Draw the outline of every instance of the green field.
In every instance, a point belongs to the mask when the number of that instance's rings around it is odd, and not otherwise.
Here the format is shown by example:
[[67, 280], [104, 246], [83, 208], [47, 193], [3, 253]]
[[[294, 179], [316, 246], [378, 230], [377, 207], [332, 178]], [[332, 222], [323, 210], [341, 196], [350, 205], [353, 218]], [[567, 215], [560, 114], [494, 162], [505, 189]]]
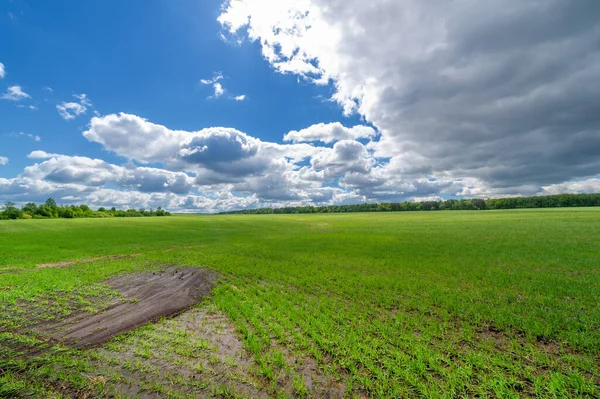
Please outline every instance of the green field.
[[[249, 215], [179, 216], [152, 218], [0, 221], [0, 390], [0, 397], [307, 397], [388, 397], [392, 398], [511, 397], [600, 397], [600, 208], [494, 211], [461, 211], [296, 215]], [[103, 346], [79, 351], [48, 340], [27, 325], [61, 317], [76, 311], [100, 312], [119, 294], [108, 289], [101, 281], [118, 274], [161, 269], [167, 266], [193, 266], [207, 268], [221, 274], [210, 296], [187, 312], [115, 337]], [[106, 256], [139, 255], [43, 269], [36, 265]]]

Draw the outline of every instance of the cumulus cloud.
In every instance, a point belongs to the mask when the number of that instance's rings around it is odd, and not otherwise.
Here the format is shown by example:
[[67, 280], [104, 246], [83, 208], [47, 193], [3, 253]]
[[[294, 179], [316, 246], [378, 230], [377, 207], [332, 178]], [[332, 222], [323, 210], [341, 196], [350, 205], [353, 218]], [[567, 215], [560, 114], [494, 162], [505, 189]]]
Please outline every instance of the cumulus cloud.
[[1, 156], [0, 157], [0, 166], [3, 166], [8, 164], [9, 159], [7, 157]]
[[36, 150], [27, 155], [27, 157], [31, 159], [46, 159], [51, 158], [58, 157], [62, 156], [60, 154], [50, 153], [40, 150]]
[[548, 195], [561, 194], [565, 193], [574, 194], [600, 192], [600, 178], [598, 177], [588, 179], [555, 184], [542, 187], [542, 194]]
[[22, 177], [64, 184], [79, 184], [87, 186], [99, 186], [114, 185], [127, 189], [131, 189], [143, 192], [170, 192], [176, 194], [184, 194], [190, 192], [192, 179], [186, 174], [181, 172], [174, 172], [156, 168], [138, 167], [134, 165], [119, 166], [110, 164], [102, 160], [83, 157], [50, 154], [40, 151], [29, 154], [30, 158], [47, 159], [42, 162], [25, 168]]
[[[263, 141], [232, 128], [214, 127], [193, 132], [174, 130], [131, 114], [114, 114], [92, 119], [84, 135], [88, 140], [100, 143], [105, 149], [130, 159], [126, 165], [115, 165], [99, 159], [50, 153], [40, 150], [32, 151], [28, 157], [39, 162], [25, 168], [21, 174], [12, 179], [0, 178], [0, 196], [19, 202], [42, 201], [50, 195], [65, 203], [85, 202], [93, 206], [144, 207], [161, 207], [180, 212], [211, 212], [246, 208], [338, 204], [360, 202], [416, 200], [452, 196], [478, 197], [512, 195], [534, 195], [563, 192], [585, 192], [598, 189], [598, 178], [541, 187], [537, 185], [522, 185], [509, 189], [494, 187], [478, 178], [459, 178], [448, 172], [434, 172], [409, 164], [398, 158], [388, 160], [375, 157], [369, 146], [355, 140], [338, 140], [331, 146], [315, 146], [306, 143], [282, 144]], [[161, 164], [166, 168], [139, 166], [133, 162]]]
[[364, 145], [357, 141], [351, 140], [343, 140], [334, 144], [333, 148], [312, 157], [311, 162], [312, 169], [317, 173], [322, 172], [324, 180], [331, 180], [339, 177], [349, 172], [362, 174], [366, 174], [371, 171], [373, 160]]
[[0, 99], [3, 99], [11, 101], [20, 101], [22, 100], [31, 98], [31, 96], [23, 91], [21, 87], [22, 86], [14, 85], [16, 86], [12, 86], [8, 87], [6, 92], [1, 95], [0, 94]]
[[206, 130], [201, 132], [190, 139], [189, 143], [184, 144], [177, 154], [179, 158], [189, 163], [196, 163], [207, 167], [222, 162], [233, 162], [254, 156], [258, 151], [260, 145], [260, 141], [234, 129], [222, 128], [210, 131]]
[[23, 203], [31, 201], [38, 202], [43, 202], [50, 196], [57, 198], [61, 198], [68, 195], [82, 195], [93, 191], [88, 187], [76, 184], [58, 184], [41, 180], [34, 180], [24, 177], [17, 177], [12, 179], [0, 178], [0, 196], [7, 198], [18, 203]]
[[0, 79], [2, 79], [6, 76], [6, 72], [4, 64], [0, 62]]
[[102, 144], [105, 149], [142, 163], [160, 162], [171, 168], [193, 171], [204, 169], [231, 175], [248, 175], [267, 167], [271, 161], [264, 153], [258, 154], [263, 144], [260, 140], [249, 136], [233, 128], [214, 127], [192, 132], [173, 130], [161, 125], [155, 124], [135, 115], [121, 113], [92, 118], [89, 129], [82, 134], [89, 140]]
[[[120, 113], [93, 118], [84, 136], [90, 141], [99, 143], [107, 150], [137, 162], [163, 164], [167, 170], [184, 172], [190, 176], [191, 183], [196, 190], [209, 190], [214, 193], [242, 193], [241, 198], [255, 197], [253, 204], [286, 205], [341, 203], [351, 201], [399, 201], [446, 196], [483, 197], [513, 195], [536, 195], [543, 191], [539, 184], [520, 184], [510, 188], [497, 187], [478, 177], [464, 177], [454, 171], [436, 171], [419, 151], [414, 150], [389, 158], [378, 158], [372, 146], [380, 144], [372, 141], [366, 145], [356, 140], [335, 140], [347, 136], [337, 133], [317, 136], [328, 142], [334, 142], [331, 147], [304, 143], [282, 144], [263, 141], [232, 128], [214, 127], [193, 132], [170, 129], [135, 115]], [[372, 137], [374, 130], [346, 130], [344, 134]], [[307, 134], [301, 137], [315, 137]], [[45, 154], [37, 154], [41, 159]]]
[[[333, 97], [347, 114], [357, 113], [377, 128], [382, 137], [366, 146], [377, 160], [386, 160], [389, 165], [373, 169], [364, 179], [365, 187], [349, 186], [367, 192], [386, 191], [391, 180], [398, 186], [425, 192], [433, 185], [451, 194], [476, 195], [538, 192], [540, 188], [597, 175], [600, 170], [600, 115], [597, 111], [600, 86], [591, 83], [600, 80], [600, 24], [600, 5], [577, 2], [524, 0], [460, 1], [431, 3], [414, 0], [401, 1], [321, 0], [239, 0], [225, 2], [219, 21], [229, 34], [259, 42], [265, 59], [280, 73], [291, 73], [316, 84], [333, 84]], [[309, 128], [308, 132], [290, 132], [285, 138], [290, 141], [334, 140], [329, 133], [317, 133]], [[450, 184], [419, 184], [433, 178]]]
[[158, 162], [166, 162], [173, 158], [181, 148], [181, 143], [189, 142], [193, 136], [189, 132], [172, 130], [161, 125], [155, 124], [135, 115], [121, 113], [92, 118], [88, 129], [83, 134], [87, 140], [101, 144], [104, 148], [117, 154], [143, 163]]
[[238, 96], [234, 96], [233, 99], [234, 100], [239, 102], [240, 101], [244, 101], [246, 99], [246, 95], [236, 95]]
[[88, 130], [83, 133], [88, 140], [99, 143], [106, 149], [134, 161], [144, 163], [162, 163], [169, 170], [184, 171], [194, 176], [194, 185], [199, 188], [207, 187], [222, 191], [242, 192], [246, 195], [254, 195], [259, 201], [295, 201], [299, 204], [334, 200], [334, 192], [340, 198], [343, 190], [322, 187], [323, 183], [352, 171], [367, 173], [373, 161], [363, 143], [351, 140], [343, 140], [336, 143], [333, 148], [317, 147], [307, 144], [281, 144], [265, 142], [232, 128], [214, 127], [193, 132], [173, 130], [135, 115], [121, 113], [92, 118]]
[[316, 124], [298, 131], [291, 131], [284, 135], [283, 141], [300, 142], [313, 142], [320, 141], [327, 144], [341, 140], [353, 140], [363, 138], [373, 138], [376, 134], [375, 130], [371, 127], [362, 125], [358, 125], [350, 128], [345, 127], [339, 122], [325, 124], [323, 123]]
[[75, 118], [86, 113], [88, 109], [92, 105], [89, 99], [86, 94], [76, 94], [72, 96], [79, 100], [79, 102], [62, 102], [56, 105], [57, 110], [62, 118], [66, 120], [76, 119]]

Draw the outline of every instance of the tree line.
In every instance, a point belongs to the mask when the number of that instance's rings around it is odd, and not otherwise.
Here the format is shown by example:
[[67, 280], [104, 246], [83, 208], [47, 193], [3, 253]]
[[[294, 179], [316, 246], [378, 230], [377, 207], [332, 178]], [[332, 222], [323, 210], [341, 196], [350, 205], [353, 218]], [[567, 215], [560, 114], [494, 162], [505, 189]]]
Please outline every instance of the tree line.
[[39, 205], [32, 202], [27, 203], [20, 208], [17, 207], [14, 202], [7, 201], [3, 207], [0, 207], [0, 219], [33, 219], [64, 218], [68, 219], [77, 218], [94, 218], [117, 217], [139, 217], [162, 216], [170, 216], [171, 214], [159, 207], [155, 210], [137, 209], [119, 210], [114, 207], [108, 209], [101, 207], [95, 211], [86, 205], [74, 205], [66, 206], [58, 205], [54, 199], [50, 198], [43, 204]]
[[451, 199], [439, 201], [406, 202], [398, 203], [368, 203], [344, 205], [308, 206], [273, 208], [264, 208], [223, 212], [223, 214], [287, 214], [310, 213], [373, 212], [420, 211], [455, 210], [476, 210], [534, 208], [577, 207], [585, 207], [600, 206], [600, 194], [561, 194], [559, 195], [501, 198], [483, 199], [476, 198], [472, 199]]

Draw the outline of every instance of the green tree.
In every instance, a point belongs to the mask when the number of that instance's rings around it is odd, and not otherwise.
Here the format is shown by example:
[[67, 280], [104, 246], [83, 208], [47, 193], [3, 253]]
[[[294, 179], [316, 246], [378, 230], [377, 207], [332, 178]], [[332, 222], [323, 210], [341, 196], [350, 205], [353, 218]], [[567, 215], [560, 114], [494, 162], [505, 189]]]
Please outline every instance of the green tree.
[[45, 217], [52, 217], [52, 210], [45, 205], [41, 205], [38, 209], [38, 215]]
[[75, 214], [73, 210], [74, 209], [69, 208], [65, 208], [63, 212], [61, 217], [66, 218], [74, 218]]
[[475, 208], [479, 210], [482, 210], [487, 208], [487, 206], [485, 200], [477, 198], [475, 198], [471, 200], [471, 205]]
[[22, 213], [22, 211], [16, 207], [14, 202], [8, 201], [4, 204], [4, 209], [2, 213], [2, 218], [5, 219], [17, 219], [21, 217]]
[[50, 213], [49, 217], [57, 218], [58, 216], [58, 207], [55, 200], [52, 198], [48, 198], [45, 203], [45, 206], [49, 209]]
[[37, 205], [36, 204], [32, 202], [29, 202], [23, 206], [22, 209], [23, 212], [28, 214], [32, 216], [37, 214], [39, 209]]
[[57, 206], [56, 201], [52, 198], [48, 198], [45, 203], [45, 205], [49, 208], [54, 209], [52, 208], [57, 208]]

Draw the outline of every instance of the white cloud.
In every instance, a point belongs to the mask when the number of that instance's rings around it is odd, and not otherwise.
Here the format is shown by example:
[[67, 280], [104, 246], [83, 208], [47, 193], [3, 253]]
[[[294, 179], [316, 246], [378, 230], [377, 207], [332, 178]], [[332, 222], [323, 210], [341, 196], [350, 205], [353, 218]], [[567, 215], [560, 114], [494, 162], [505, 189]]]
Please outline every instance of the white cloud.
[[136, 115], [122, 113], [108, 115], [101, 117], [92, 117], [88, 130], [82, 134], [90, 141], [99, 143], [106, 149], [120, 155], [143, 163], [156, 162], [167, 162], [174, 157], [181, 147], [182, 142], [191, 140], [190, 132], [171, 130], [164, 126], [152, 123]]
[[54, 91], [51, 87], [47, 86], [43, 86], [45, 87], [42, 87], [42, 90], [46, 91], [50, 93], [52, 93]]
[[40, 150], [36, 150], [27, 155], [27, 157], [31, 159], [46, 159], [51, 158], [58, 157], [62, 156], [60, 154], [50, 153]]
[[85, 106], [79, 103], [71, 102], [63, 102], [56, 105], [56, 107], [61, 117], [66, 120], [70, 120], [75, 118], [78, 116], [86, 113], [87, 109]]
[[[298, 165], [310, 158], [319, 156], [318, 167], [330, 166], [341, 174], [349, 170], [364, 170], [369, 162], [361, 158], [363, 153], [357, 155], [358, 159], [353, 164], [351, 151], [345, 151], [345, 145], [352, 146], [353, 144], [341, 143], [333, 149], [312, 146], [307, 144], [280, 144], [265, 142], [234, 129], [219, 127], [206, 128], [196, 132], [176, 131], [150, 122], [135, 115], [120, 114], [91, 119], [89, 130], [83, 133], [88, 140], [100, 143], [108, 150], [142, 163], [157, 162], [162, 163], [170, 170], [183, 170], [195, 175], [194, 183], [198, 187], [217, 187], [221, 190], [229, 190], [240, 191], [257, 196], [262, 201], [273, 201], [293, 200], [309, 202], [311, 198], [323, 198], [321, 182], [314, 180], [310, 181], [303, 178], [308, 174]], [[364, 146], [357, 142], [355, 143], [366, 153]], [[321, 155], [326, 153], [330, 156]]]
[[11, 101], [18, 101], [31, 98], [31, 96], [23, 91], [21, 87], [22, 86], [14, 85], [16, 86], [12, 86], [8, 87], [6, 92], [0, 96], [0, 99], [3, 99]]
[[541, 194], [548, 195], [560, 194], [567, 193], [571, 194], [588, 193], [600, 193], [600, 177], [596, 177], [588, 179], [555, 184], [542, 187], [542, 191]]
[[213, 98], [218, 98], [222, 95], [223, 95], [225, 91], [223, 87], [219, 82], [213, 84], [214, 92]]
[[32, 159], [45, 159], [45, 161], [26, 167], [20, 177], [63, 184], [78, 184], [87, 186], [98, 187], [109, 185], [115, 185], [125, 189], [131, 189], [143, 192], [170, 192], [178, 194], [185, 194], [191, 190], [192, 179], [187, 174], [180, 172], [174, 172], [156, 168], [138, 167], [131, 164], [123, 166], [112, 165], [102, 160], [76, 156], [69, 156], [57, 154], [49, 154], [42, 151], [34, 151], [27, 156]]
[[[434, 176], [463, 183], [449, 186], [461, 193], [535, 193], [541, 187], [596, 175], [600, 170], [600, 118], [592, 105], [600, 98], [600, 86], [588, 83], [600, 80], [600, 53], [598, 47], [600, 8], [575, 2], [523, 0], [494, 0], [483, 2], [464, 0], [431, 3], [415, 0], [396, 1], [328, 0], [237, 0], [225, 2], [219, 21], [229, 34], [259, 42], [265, 59], [280, 73], [291, 73], [316, 84], [332, 83], [334, 90], [333, 98], [347, 114], [356, 113], [375, 126], [382, 137], [366, 146], [378, 158], [390, 158], [388, 167], [375, 168], [371, 173], [390, 173], [393, 169], [402, 171], [402, 180], [419, 189], [420, 183]], [[310, 131], [287, 136], [289, 141], [319, 139], [333, 140], [327, 132], [317, 133]], [[381, 182], [381, 192], [394, 192], [384, 176], [376, 176], [372, 181]], [[412, 197], [429, 197], [432, 193]]]
[[[210, 99], [216, 99], [222, 97], [227, 91], [220, 81], [224, 78], [221, 72], [215, 72], [213, 78], [209, 79], [201, 79], [200, 83], [204, 85], [212, 85], [213, 91], [213, 95], [206, 98]], [[230, 99], [237, 101], [244, 101], [247, 95], [238, 95], [227, 97]]]
[[[355, 140], [339, 140], [330, 147], [307, 144], [281, 144], [265, 142], [232, 128], [213, 127], [194, 132], [173, 130], [134, 115], [122, 113], [93, 118], [84, 136], [91, 141], [100, 143], [105, 149], [141, 163], [162, 163], [169, 170], [187, 172], [193, 179], [193, 185], [200, 190], [210, 189], [222, 195], [233, 192], [255, 197], [262, 205], [290, 205], [338, 203], [345, 201], [396, 201], [443, 196], [486, 197], [508, 195], [535, 195], [543, 189], [539, 185], [521, 185], [510, 188], [497, 188], [480, 179], [463, 177], [452, 172], [435, 172], [427, 162], [416, 153], [407, 158], [395, 157], [389, 160], [378, 159], [365, 145]], [[317, 136], [328, 143], [347, 134], [358, 136], [371, 136], [375, 131], [346, 128], [345, 134], [329, 134], [336, 129], [318, 129], [314, 131], [328, 133]], [[338, 182], [340, 187], [327, 187], [333, 182]], [[313, 134], [300, 136], [314, 138]]]
[[92, 104], [86, 94], [75, 94], [72, 96], [79, 100], [79, 102], [62, 102], [56, 105], [57, 110], [62, 118], [66, 120], [76, 119], [75, 118], [86, 113], [88, 109]]
[[359, 125], [349, 128], [345, 127], [339, 122], [325, 124], [323, 123], [316, 124], [298, 131], [291, 131], [284, 135], [283, 141], [300, 142], [313, 142], [320, 141], [327, 144], [341, 140], [353, 140], [363, 138], [368, 138], [370, 139], [376, 136], [375, 130], [369, 126]]
[[260, 200], [256, 195], [240, 196], [227, 191], [215, 192], [211, 191], [193, 194], [178, 194], [164, 190], [157, 192], [146, 192], [135, 189], [127, 189], [122, 187], [118, 189], [109, 188], [99, 185], [89, 185], [77, 183], [66, 183], [50, 180], [42, 180], [23, 174], [15, 178], [11, 179], [0, 178], [0, 196], [21, 203], [32, 201], [40, 203], [46, 200], [50, 196], [62, 204], [83, 203], [87, 204], [94, 208], [115, 206], [119, 208], [156, 208], [160, 206], [166, 209], [179, 212], [215, 212], [236, 209], [253, 208], [267, 206], [283, 206], [285, 202]]
[[194, 132], [175, 130], [148, 121], [135, 115], [121, 113], [92, 118], [88, 129], [83, 134], [88, 140], [102, 144], [106, 149], [128, 158], [144, 163], [157, 162], [168, 164], [184, 163], [189, 166], [201, 164], [206, 166], [215, 165], [221, 162], [233, 162], [255, 155], [261, 145], [260, 141], [232, 128], [213, 127]]
[[311, 166], [315, 173], [322, 173], [324, 181], [330, 181], [351, 172], [362, 174], [367, 174], [371, 171], [372, 166], [375, 162], [367, 151], [364, 145], [357, 141], [351, 140], [343, 140], [335, 143], [332, 149], [315, 155], [311, 160]]
[[7, 157], [1, 156], [0, 157], [0, 165], [7, 165], [9, 160]]
[[[87, 203], [92, 206], [143, 207], [161, 207], [180, 212], [212, 212], [244, 208], [339, 204], [356, 202], [399, 201], [451, 196], [482, 197], [512, 195], [535, 195], [563, 192], [586, 192], [598, 190], [598, 178], [549, 186], [523, 185], [509, 189], [495, 187], [480, 179], [459, 177], [449, 172], [434, 172], [424, 166], [408, 164], [398, 158], [383, 161], [374, 157], [368, 147], [355, 140], [340, 140], [330, 146], [314, 146], [310, 144], [281, 144], [262, 141], [232, 128], [212, 127], [193, 132], [173, 130], [134, 115], [114, 114], [92, 119], [84, 135], [88, 140], [100, 143], [105, 149], [126, 157], [132, 161], [124, 165], [114, 165], [100, 159], [49, 153], [39, 150], [31, 152], [28, 157], [39, 162], [25, 168], [21, 174], [12, 179], [0, 178], [0, 196], [18, 202], [43, 201], [50, 195], [65, 203]], [[162, 164], [164, 168], [135, 166], [133, 161]]]
[[224, 94], [225, 90], [222, 85], [222, 84], [218, 82], [223, 79], [223, 75], [219, 72], [215, 72], [213, 78], [211, 79], [202, 79], [201, 78], [200, 83], [204, 85], [212, 85], [213, 87], [214, 93], [213, 95], [208, 97], [209, 99], [212, 98], [218, 98]]
[[31, 110], [37, 110], [38, 108], [38, 107], [33, 105], [29, 105], [17, 104], [19, 105], [15, 105], [19, 108], [27, 108]]
[[2, 79], [6, 76], [6, 72], [4, 64], [0, 62], [0, 79]]
[[201, 79], [200, 82], [205, 85], [211, 85], [223, 79], [223, 76], [221, 72], [215, 72], [214, 75], [214, 77], [210, 79]]
[[90, 100], [89, 99], [86, 94], [74, 94], [73, 97], [77, 98], [81, 104], [88, 107], [92, 105]]
[[31, 139], [36, 142], [40, 142], [41, 141], [41, 137], [40, 136], [28, 133], [20, 132], [12, 132], [14, 133], [9, 133], [5, 134], [6, 136], [19, 137], [27, 137]]

